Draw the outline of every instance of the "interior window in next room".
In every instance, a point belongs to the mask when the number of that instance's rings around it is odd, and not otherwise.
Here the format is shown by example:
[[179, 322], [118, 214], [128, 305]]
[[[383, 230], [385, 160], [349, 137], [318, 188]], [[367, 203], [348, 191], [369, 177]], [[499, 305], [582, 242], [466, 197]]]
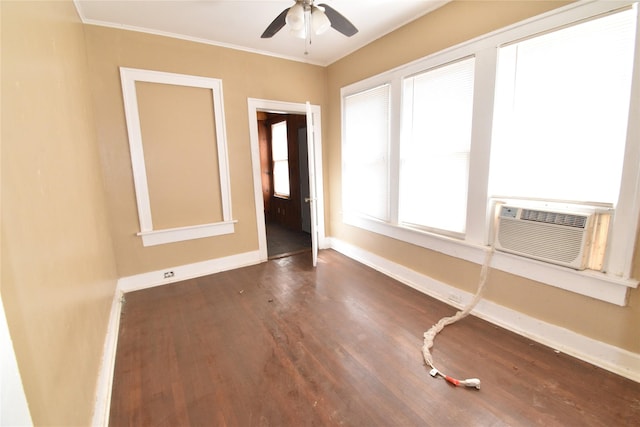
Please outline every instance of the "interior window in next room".
[[289, 164], [288, 155], [287, 121], [282, 121], [271, 125], [272, 145], [273, 179], [274, 193], [277, 197], [290, 198]]

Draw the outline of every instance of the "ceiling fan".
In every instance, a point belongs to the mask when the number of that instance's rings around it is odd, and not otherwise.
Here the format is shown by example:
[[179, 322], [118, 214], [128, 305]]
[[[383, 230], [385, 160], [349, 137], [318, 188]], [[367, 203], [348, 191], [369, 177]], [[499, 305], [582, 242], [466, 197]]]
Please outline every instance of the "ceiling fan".
[[295, 0], [295, 4], [289, 8], [285, 9], [274, 19], [261, 36], [261, 38], [271, 38], [287, 24], [290, 28], [293, 35], [302, 38], [308, 38], [312, 32], [318, 35], [326, 31], [331, 27], [348, 37], [352, 36], [359, 31], [348, 19], [331, 7], [325, 4], [314, 5], [314, 0]]

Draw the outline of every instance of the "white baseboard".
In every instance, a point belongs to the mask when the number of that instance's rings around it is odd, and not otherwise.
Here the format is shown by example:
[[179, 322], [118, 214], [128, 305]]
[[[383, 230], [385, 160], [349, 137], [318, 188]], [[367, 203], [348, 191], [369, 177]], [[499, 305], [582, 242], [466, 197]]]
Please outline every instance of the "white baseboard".
[[122, 292], [117, 289], [112, 302], [102, 358], [96, 389], [96, 398], [91, 426], [95, 427], [104, 427], [108, 426], [112, 387], [119, 327], [122, 304]]
[[[121, 278], [118, 281], [117, 289], [122, 292], [129, 292], [171, 283], [243, 267], [260, 263], [267, 260], [260, 257], [259, 251], [254, 251], [180, 266], [170, 267], [161, 270], [149, 272]], [[172, 273], [171, 277], [164, 278], [166, 273]]]
[[[640, 355], [590, 338], [553, 324], [547, 323], [487, 300], [481, 300], [472, 312], [476, 316], [518, 334], [609, 371], [640, 383]], [[379, 256], [335, 238], [330, 238], [331, 248], [421, 292], [457, 308], [462, 308], [473, 298], [472, 294], [436, 280]]]

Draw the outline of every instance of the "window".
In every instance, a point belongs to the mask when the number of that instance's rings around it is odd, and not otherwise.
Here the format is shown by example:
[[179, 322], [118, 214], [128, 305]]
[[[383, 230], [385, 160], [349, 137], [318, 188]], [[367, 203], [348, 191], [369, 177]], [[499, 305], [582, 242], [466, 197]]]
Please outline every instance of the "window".
[[405, 79], [403, 86], [403, 138], [401, 142], [400, 169], [399, 222], [428, 228], [461, 233], [465, 232], [469, 160], [473, 98], [474, 58], [464, 60], [433, 69]]
[[282, 121], [271, 126], [272, 146], [273, 177], [274, 193], [276, 196], [286, 198], [290, 197], [289, 165], [288, 156], [287, 121]]
[[349, 210], [380, 220], [389, 220], [389, 85], [383, 85], [378, 87], [351, 95], [345, 98], [344, 102], [345, 118], [345, 142], [343, 148], [343, 159], [344, 183], [348, 197], [344, 199]]
[[598, 202], [616, 204], [619, 194], [627, 131], [635, 36], [634, 19], [635, 9], [620, 12], [511, 44], [499, 49], [495, 110], [494, 133], [491, 150], [491, 195], [498, 196]]
[[620, 305], [626, 304], [627, 289], [639, 285], [631, 276], [640, 209], [640, 122], [637, 118], [640, 107], [640, 66], [636, 47], [638, 10], [636, 2], [615, 2], [598, 1], [575, 4], [457, 46], [342, 88], [343, 123], [342, 150], [343, 166], [342, 193], [345, 223], [476, 263], [482, 263], [485, 248], [492, 239], [493, 210], [496, 199], [535, 199], [554, 206], [570, 202], [580, 209], [592, 207], [613, 209], [602, 270], [581, 272], [499, 252], [494, 257], [493, 268]]

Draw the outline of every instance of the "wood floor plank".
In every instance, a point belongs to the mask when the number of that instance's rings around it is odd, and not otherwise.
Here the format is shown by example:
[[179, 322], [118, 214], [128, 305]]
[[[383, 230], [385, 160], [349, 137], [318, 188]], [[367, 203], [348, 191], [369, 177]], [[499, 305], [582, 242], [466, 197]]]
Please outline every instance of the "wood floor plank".
[[447, 328], [436, 339], [432, 353], [440, 369], [457, 377], [481, 377], [482, 390], [457, 388], [431, 376], [421, 357], [422, 333], [442, 317], [454, 314], [456, 310], [335, 252], [322, 251], [316, 270], [310, 266], [310, 253], [274, 260], [263, 264], [127, 294], [120, 326], [110, 417], [111, 426], [339, 426], [608, 426], [640, 425], [640, 385], [470, 316]]

